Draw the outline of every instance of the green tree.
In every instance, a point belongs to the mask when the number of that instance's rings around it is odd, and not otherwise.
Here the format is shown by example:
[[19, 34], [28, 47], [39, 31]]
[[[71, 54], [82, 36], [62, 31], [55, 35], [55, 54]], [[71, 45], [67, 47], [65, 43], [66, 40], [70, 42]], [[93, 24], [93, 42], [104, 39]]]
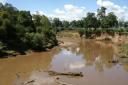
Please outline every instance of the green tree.
[[127, 28], [128, 28], [128, 21], [124, 22], [124, 27]]
[[24, 26], [26, 31], [29, 32], [34, 32], [35, 31], [34, 24], [32, 20], [32, 15], [31, 17], [30, 11], [20, 11], [19, 14], [18, 19], [18, 23], [23, 26]]
[[108, 17], [105, 17], [100, 20], [101, 28], [109, 28], [109, 21]]
[[99, 26], [99, 22], [96, 17], [95, 14], [96, 13], [87, 13], [87, 17], [85, 18], [84, 19], [84, 27], [87, 28], [98, 28]]
[[54, 18], [52, 22], [53, 24], [53, 26], [58, 27], [62, 27], [62, 23], [59, 18]]
[[108, 15], [104, 17], [100, 20], [101, 27], [104, 28], [109, 28], [116, 27], [118, 25], [118, 21], [116, 15], [115, 16], [113, 12], [109, 12], [111, 13], [108, 13]]
[[62, 24], [64, 28], [69, 28], [70, 23], [68, 21], [64, 20], [63, 22], [62, 20]]
[[97, 10], [97, 15], [98, 19], [101, 19], [105, 17], [106, 15], [106, 8], [104, 7], [102, 7]]
[[114, 27], [118, 25], [118, 23], [117, 16], [112, 12], [108, 13], [108, 16], [107, 16], [109, 23], [109, 27]]
[[82, 28], [83, 28], [83, 20], [78, 20], [76, 24], [77, 27]]
[[[38, 43], [36, 50], [40, 44], [41, 46], [42, 44], [42, 48], [49, 47], [50, 46], [57, 45], [57, 41], [56, 36], [54, 30], [51, 25], [50, 21], [49, 20], [46, 16], [42, 15], [43, 16], [39, 15], [34, 15], [33, 18], [34, 24], [36, 28], [36, 35], [35, 33], [33, 40], [32, 38], [33, 42]], [[43, 43], [38, 42], [40, 41]], [[36, 38], [37, 36], [37, 40]]]

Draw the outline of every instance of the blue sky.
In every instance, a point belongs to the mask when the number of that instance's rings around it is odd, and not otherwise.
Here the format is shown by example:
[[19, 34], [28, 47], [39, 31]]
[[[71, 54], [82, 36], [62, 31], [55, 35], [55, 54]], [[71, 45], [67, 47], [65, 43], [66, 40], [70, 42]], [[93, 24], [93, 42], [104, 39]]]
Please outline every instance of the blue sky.
[[54, 9], [59, 8], [63, 9], [63, 6], [66, 4], [71, 4], [77, 6], [82, 6], [87, 7], [88, 10], [93, 11], [97, 9], [96, 0], [7, 0], [7, 2], [12, 4], [18, 8], [19, 9], [23, 9], [33, 11], [37, 10], [41, 10], [45, 12], [45, 13], [49, 13], [53, 12]]
[[32, 14], [33, 13], [36, 11], [38, 11], [42, 14], [45, 14], [46, 16], [53, 17], [59, 17], [61, 19], [71, 20], [76, 19], [76, 20], [81, 18], [85, 16], [86, 16], [87, 11], [88, 12], [94, 12], [96, 13], [97, 8], [101, 6], [104, 6], [108, 8], [108, 10], [114, 12], [119, 18], [123, 18], [128, 19], [128, 8], [127, 3], [128, 5], [128, 0], [0, 0], [2, 2], [6, 2], [10, 3], [14, 6], [21, 10], [30, 10]]

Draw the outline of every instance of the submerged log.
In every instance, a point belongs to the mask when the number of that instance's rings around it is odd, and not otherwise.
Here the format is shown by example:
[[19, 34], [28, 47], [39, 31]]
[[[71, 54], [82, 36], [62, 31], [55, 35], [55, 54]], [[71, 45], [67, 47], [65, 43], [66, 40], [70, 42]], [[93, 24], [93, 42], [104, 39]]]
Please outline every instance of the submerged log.
[[119, 62], [119, 60], [113, 60], [108, 62], [111, 63], [115, 64]]
[[78, 77], [76, 76], [82, 77], [83, 77], [83, 76], [82, 72], [76, 73], [78, 72], [71, 72], [63, 73], [52, 71], [46, 71], [50, 74], [49, 75], [53, 76], [62, 75], [68, 76], [72, 76], [76, 77], [74, 76]]

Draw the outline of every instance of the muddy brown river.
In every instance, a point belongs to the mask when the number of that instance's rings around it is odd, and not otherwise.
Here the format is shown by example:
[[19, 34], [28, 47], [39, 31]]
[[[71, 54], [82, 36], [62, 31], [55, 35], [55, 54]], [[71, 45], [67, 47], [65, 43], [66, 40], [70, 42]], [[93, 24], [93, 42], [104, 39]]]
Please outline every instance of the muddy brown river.
[[[37, 53], [39, 52], [33, 52], [29, 54], [25, 55], [21, 55], [14, 57], [8, 58], [4, 58], [0, 59], [0, 85], [128, 85], [128, 60], [127, 58], [123, 59], [120, 59], [117, 55], [117, 48], [110, 42], [102, 42], [90, 40], [81, 40], [78, 44], [72, 45], [74, 44], [71, 44], [67, 46], [59, 46], [54, 48], [47, 52], [43, 52]], [[57, 76], [52, 76], [48, 75], [46, 71], [47, 71], [50, 70], [58, 72], [82, 72], [84, 76], [85, 77], [79, 77]], [[113, 61], [119, 61], [117, 62], [111, 62]], [[57, 81], [56, 78], [60, 78]]]

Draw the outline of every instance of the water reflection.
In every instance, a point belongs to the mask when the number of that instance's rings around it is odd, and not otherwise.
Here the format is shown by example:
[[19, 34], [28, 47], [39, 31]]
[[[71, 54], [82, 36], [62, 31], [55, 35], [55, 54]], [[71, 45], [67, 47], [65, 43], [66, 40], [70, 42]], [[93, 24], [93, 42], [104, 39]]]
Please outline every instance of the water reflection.
[[[61, 50], [55, 55], [54, 56], [52, 60], [50, 69], [52, 70], [61, 71], [82, 71], [82, 68], [91, 67], [96, 69], [93, 69], [99, 72], [105, 71], [103, 70], [105, 69], [109, 69], [113, 68], [118, 65], [121, 66], [123, 65], [124, 69], [124, 70], [128, 71], [128, 60], [126, 59], [121, 59], [116, 55], [116, 51], [114, 45], [110, 42], [104, 42], [89, 40], [83, 40], [85, 39], [81, 40], [81, 41], [78, 46], [73, 46], [61, 48]], [[120, 61], [118, 62], [114, 62], [113, 64], [113, 61]]]
[[80, 47], [80, 52], [83, 54], [86, 61], [86, 66], [90, 66], [95, 65], [96, 70], [101, 71], [105, 70], [104, 69], [104, 68], [108, 68], [109, 69], [116, 65], [117, 64], [110, 63], [110, 61], [117, 60], [118, 58], [119, 57], [115, 55], [113, 47], [111, 43], [110, 42], [108, 43], [100, 42], [98, 41], [84, 40], [82, 42], [81, 40]]
[[126, 70], [128, 73], [128, 58], [120, 58], [120, 65], [122, 65], [125, 71]]
[[62, 48], [60, 52], [56, 55], [53, 57], [51, 64], [51, 70], [62, 71], [72, 71], [83, 68], [84, 66], [85, 68], [85, 62], [83, 58], [83, 55], [82, 54], [78, 54], [74, 52], [72, 48], [68, 48], [66, 49]]

